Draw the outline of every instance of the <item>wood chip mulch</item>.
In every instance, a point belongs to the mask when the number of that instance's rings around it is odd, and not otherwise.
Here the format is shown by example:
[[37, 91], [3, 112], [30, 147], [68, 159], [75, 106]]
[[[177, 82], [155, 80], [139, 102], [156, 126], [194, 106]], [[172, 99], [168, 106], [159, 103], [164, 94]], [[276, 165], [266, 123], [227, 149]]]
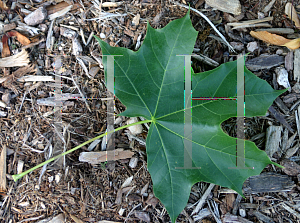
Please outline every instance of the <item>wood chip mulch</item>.
[[[0, 144], [0, 222], [103, 222], [171, 222], [166, 209], [154, 195], [150, 176], [147, 170], [145, 139], [147, 135], [147, 127], [143, 125], [143, 132], [133, 137], [126, 129], [115, 133], [115, 148], [133, 151], [132, 157], [95, 165], [79, 161], [80, 152], [99, 151], [105, 149], [106, 144], [100, 141], [92, 146], [89, 144], [72, 153], [30, 173], [17, 182], [12, 181], [12, 175], [29, 169], [52, 157], [77, 146], [105, 132], [107, 127], [107, 99], [109, 95], [106, 90], [100, 47], [92, 35], [97, 35], [112, 46], [123, 47], [136, 51], [142, 43], [146, 33], [147, 21], [155, 28], [162, 28], [172, 21], [185, 15], [188, 10], [177, 5], [173, 1], [141, 0], [108, 1], [64, 0], [49, 1], [39, 0], [20, 0], [16, 1], [0, 1], [0, 14], [1, 56], [6, 67], [1, 67], [0, 76]], [[195, 184], [192, 188], [187, 206], [179, 216], [176, 222], [241, 222], [245, 223], [254, 222], [300, 222], [300, 207], [299, 184], [300, 176], [299, 139], [300, 125], [299, 120], [300, 86], [298, 82], [300, 73], [300, 64], [293, 62], [300, 59], [300, 50], [291, 51], [285, 47], [270, 45], [253, 38], [249, 32], [263, 27], [242, 28], [234, 29], [226, 24], [273, 16], [266, 26], [274, 28], [283, 28], [284, 36], [291, 39], [300, 37], [298, 31], [284, 12], [286, 1], [280, 0], [272, 1], [240, 0], [242, 12], [239, 16], [213, 9], [205, 4], [204, 0], [179, 1], [175, 2], [193, 7], [205, 14], [225, 37], [238, 53], [250, 53], [246, 64], [253, 73], [265, 80], [275, 89], [284, 89], [277, 81], [277, 66], [286, 69], [291, 89], [276, 99], [266, 116], [245, 119], [245, 138], [255, 143], [260, 149], [265, 150], [272, 160], [286, 167], [284, 171], [272, 165], [267, 166], [261, 175], [249, 178], [244, 185], [245, 198], [228, 189], [202, 182]], [[193, 60], [193, 67], [196, 73], [213, 69], [216, 64], [221, 64], [234, 59], [234, 57], [212, 28], [196, 12], [191, 12], [191, 17], [194, 28], [199, 32], [194, 52], [212, 60]], [[223, 130], [231, 136], [236, 137], [236, 119], [232, 118], [222, 124]], [[115, 105], [115, 113], [119, 114], [126, 109], [116, 98]], [[191, 215], [201, 198], [206, 200], [196, 215]], [[118, 127], [125, 124], [128, 118], [122, 116], [113, 127]], [[292, 1], [298, 13], [300, 12], [300, 2]], [[270, 10], [263, 12], [270, 2]]]

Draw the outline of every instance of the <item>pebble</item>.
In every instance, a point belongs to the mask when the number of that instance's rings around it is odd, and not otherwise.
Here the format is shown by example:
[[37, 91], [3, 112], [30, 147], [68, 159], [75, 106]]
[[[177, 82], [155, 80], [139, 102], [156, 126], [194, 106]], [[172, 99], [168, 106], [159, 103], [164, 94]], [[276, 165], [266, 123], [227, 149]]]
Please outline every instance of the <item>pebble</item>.
[[104, 33], [100, 33], [100, 38], [103, 39], [106, 37]]
[[[142, 133], [143, 129], [142, 125], [141, 124], [137, 124], [139, 125], [136, 125], [128, 127], [128, 128], [132, 135], [137, 135], [141, 133]], [[127, 122], [127, 125], [132, 124], [138, 122], [138, 119], [135, 117], [130, 118]]]
[[291, 87], [288, 79], [288, 73], [285, 68], [281, 67], [277, 67], [275, 70], [275, 72], [277, 75], [277, 80], [278, 84], [286, 88], [289, 88], [289, 91], [291, 91]]
[[247, 49], [249, 52], [253, 52], [258, 49], [258, 45], [256, 41], [252, 42], [251, 42], [247, 44]]
[[283, 50], [282, 49], [278, 49], [276, 52], [277, 55], [282, 55], [283, 54]]

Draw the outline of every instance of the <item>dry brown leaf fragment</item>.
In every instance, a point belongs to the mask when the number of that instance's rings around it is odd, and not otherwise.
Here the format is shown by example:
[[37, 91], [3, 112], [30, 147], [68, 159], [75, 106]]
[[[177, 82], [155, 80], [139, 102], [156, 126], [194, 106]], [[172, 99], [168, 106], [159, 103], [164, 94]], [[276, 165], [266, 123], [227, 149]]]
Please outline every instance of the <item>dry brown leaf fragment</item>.
[[23, 45], [29, 45], [31, 43], [29, 39], [25, 36], [18, 32], [14, 30], [12, 30], [3, 35], [2, 40], [3, 47], [2, 52], [2, 58], [4, 58], [10, 56], [11, 54], [8, 44], [8, 38], [11, 37], [16, 36], [17, 40]]
[[1, 9], [6, 11], [9, 10], [9, 9], [4, 2], [0, 0], [0, 7]]
[[29, 45], [31, 43], [29, 39], [25, 36], [18, 32], [14, 30], [11, 31], [6, 34], [10, 37], [16, 36], [17, 40], [23, 45]]
[[292, 2], [291, 4], [290, 2], [286, 4], [285, 9], [285, 14], [287, 14], [290, 19], [295, 22], [295, 26], [299, 29], [300, 29], [300, 22], [296, 11], [293, 5], [292, 6]]
[[300, 46], [300, 38], [296, 38], [298, 39], [290, 40], [292, 41], [285, 43], [287, 44], [282, 45], [288, 47], [290, 49], [294, 50], [299, 48]]
[[2, 56], [1, 54], [2, 58], [4, 58], [10, 56], [11, 53], [8, 45], [8, 37], [7, 35], [3, 35], [2, 40], [2, 46], [3, 44], [2, 52]]
[[269, 33], [270, 32], [264, 31], [260, 31], [254, 32], [256, 31], [251, 31], [250, 34], [251, 36], [264, 41], [269, 43], [272, 44], [281, 46], [290, 41], [290, 40], [278, 35]]
[[281, 35], [272, 34], [266, 31], [260, 31], [254, 32], [256, 31], [251, 31], [250, 34], [251, 36], [266, 42], [271, 44], [281, 46], [285, 46], [292, 50], [296, 49], [300, 47], [300, 38], [292, 40], [284, 38], [285, 37], [279, 36]]

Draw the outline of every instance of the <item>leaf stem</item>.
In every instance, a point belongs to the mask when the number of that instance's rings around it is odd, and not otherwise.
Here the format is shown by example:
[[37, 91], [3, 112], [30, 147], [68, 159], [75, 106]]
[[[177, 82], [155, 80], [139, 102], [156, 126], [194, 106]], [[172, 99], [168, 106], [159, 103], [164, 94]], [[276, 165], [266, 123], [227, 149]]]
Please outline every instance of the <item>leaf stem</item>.
[[152, 120], [145, 120], [123, 126], [120, 127], [113, 130], [109, 132], [104, 133], [85, 142], [67, 151], [49, 159], [44, 162], [39, 164], [34, 167], [19, 174], [12, 175], [12, 179], [13, 178], [15, 182], [27, 174], [57, 159], [75, 151], [83, 146], [92, 142], [97, 139], [104, 137], [104, 136], [129, 127], [140, 124], [148, 123], [154, 121]]

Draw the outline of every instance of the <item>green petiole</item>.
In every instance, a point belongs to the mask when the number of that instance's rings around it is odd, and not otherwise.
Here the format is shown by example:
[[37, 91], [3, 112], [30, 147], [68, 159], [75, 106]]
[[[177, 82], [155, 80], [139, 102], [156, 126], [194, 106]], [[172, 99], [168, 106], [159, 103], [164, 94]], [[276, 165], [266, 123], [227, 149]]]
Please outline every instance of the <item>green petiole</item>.
[[141, 124], [152, 122], [154, 120], [143, 120], [145, 121], [141, 121], [134, 123], [128, 125], [122, 126], [113, 130], [109, 132], [104, 133], [83, 143], [63, 153], [49, 159], [42, 163], [37, 165], [34, 167], [19, 174], [12, 175], [12, 179], [13, 178], [15, 182], [27, 174], [57, 159], [75, 151], [83, 146], [92, 142], [97, 139], [101, 138], [108, 134], [110, 134], [117, 131], [136, 125]]

